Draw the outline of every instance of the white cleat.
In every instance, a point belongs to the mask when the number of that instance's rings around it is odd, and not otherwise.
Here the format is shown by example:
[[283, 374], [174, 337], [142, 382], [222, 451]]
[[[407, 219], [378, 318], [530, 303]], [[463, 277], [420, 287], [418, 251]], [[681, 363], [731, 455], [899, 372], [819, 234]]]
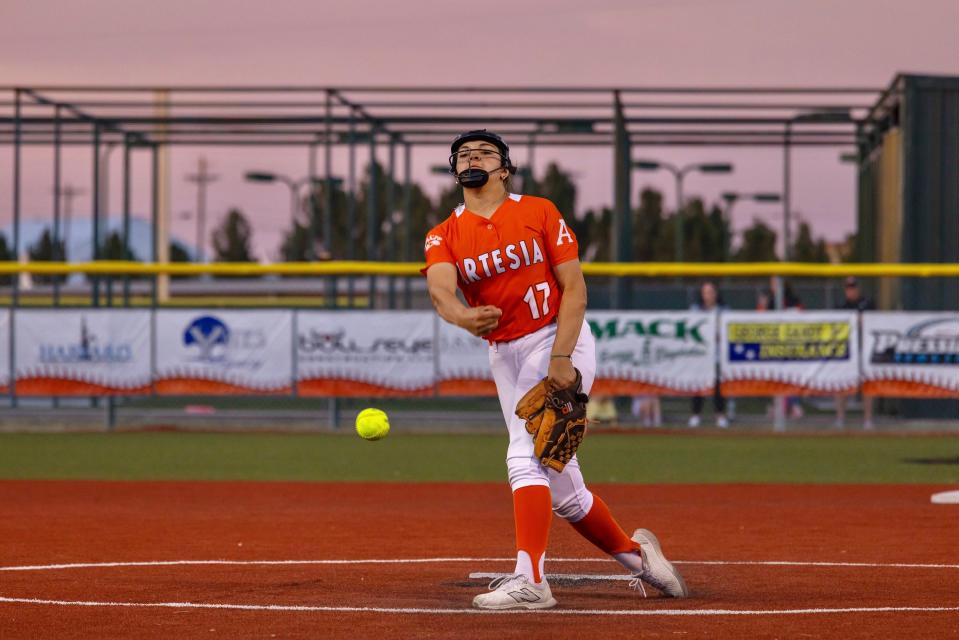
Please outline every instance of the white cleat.
[[689, 591], [682, 577], [671, 562], [669, 562], [663, 554], [656, 536], [651, 532], [645, 529], [636, 529], [631, 539], [639, 545], [643, 563], [643, 569], [640, 573], [634, 574], [634, 581], [629, 584], [634, 588], [642, 588], [642, 582], [650, 585], [669, 597], [682, 598], [688, 597]]
[[521, 574], [502, 576], [494, 580], [489, 585], [489, 593], [482, 594], [475, 597], [472, 604], [474, 608], [493, 610], [526, 609], [547, 609], [556, 606], [557, 602], [553, 597], [547, 582], [543, 581], [542, 587], [538, 587], [531, 583], [527, 577]]
[[701, 423], [701, 419], [699, 415], [691, 415], [688, 421], [688, 427], [693, 428], [698, 428]]
[[728, 418], [723, 415], [719, 415], [716, 420], [716, 425], [718, 428], [725, 429], [729, 428], [730, 424]]

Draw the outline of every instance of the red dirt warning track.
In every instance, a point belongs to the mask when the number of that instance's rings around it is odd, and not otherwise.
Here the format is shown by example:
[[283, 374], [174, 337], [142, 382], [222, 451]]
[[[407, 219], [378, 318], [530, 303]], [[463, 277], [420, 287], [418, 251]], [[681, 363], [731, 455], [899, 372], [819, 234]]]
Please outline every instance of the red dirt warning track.
[[[553, 589], [561, 606], [551, 612], [494, 614], [472, 612], [468, 605], [487, 580], [468, 578], [473, 572], [507, 572], [512, 568], [513, 542], [511, 502], [506, 484], [368, 484], [3, 481], [0, 490], [0, 599], [0, 638], [204, 637], [317, 638], [496, 638], [503, 637], [672, 638], [676, 637], [775, 638], [959, 637], [959, 505], [931, 505], [928, 497], [942, 486], [868, 486], [594, 485], [624, 526], [652, 528], [685, 575], [694, 597], [678, 601], [630, 592], [622, 581], [574, 582], [556, 578]], [[548, 574], [619, 574], [623, 571], [554, 518]], [[222, 560], [238, 562], [127, 566], [122, 563]], [[424, 559], [428, 562], [328, 563], [319, 561]], [[50, 564], [121, 563], [117, 566], [50, 568]]]

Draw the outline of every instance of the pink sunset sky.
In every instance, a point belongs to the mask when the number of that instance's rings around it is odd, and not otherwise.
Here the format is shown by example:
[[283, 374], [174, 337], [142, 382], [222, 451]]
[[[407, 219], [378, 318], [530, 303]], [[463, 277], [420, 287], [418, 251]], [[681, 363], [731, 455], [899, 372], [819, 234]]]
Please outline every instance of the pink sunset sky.
[[[529, 2], [432, 2], [427, 0], [330, 2], [289, 0], [258, 1], [98, 0], [83, 2], [35, 0], [0, 2], [0, 86], [85, 85], [299, 85], [322, 86], [380, 85], [403, 86], [848, 86], [885, 88], [897, 73], [959, 75], [959, 58], [955, 32], [959, 19], [959, 2], [948, 0], [612, 0]], [[288, 192], [281, 186], [243, 183], [244, 170], [263, 169], [300, 177], [307, 172], [306, 150], [177, 148], [172, 155], [173, 234], [193, 244], [195, 224], [186, 217], [195, 208], [195, 187], [184, 180], [203, 154], [219, 178], [208, 191], [208, 229], [231, 207], [239, 207], [252, 219], [260, 259], [273, 259], [289, 215]], [[838, 241], [855, 226], [855, 167], [839, 163], [839, 149], [796, 150], [793, 157], [793, 210], [811, 223], [816, 233]], [[678, 147], [662, 149], [634, 149], [633, 155], [676, 162], [732, 161], [736, 172], [727, 176], [689, 175], [685, 194], [715, 202], [722, 191], [781, 191], [781, 150]], [[537, 171], [554, 159], [574, 173], [579, 187], [579, 211], [612, 201], [612, 159], [610, 150], [542, 149], [535, 154]], [[22, 212], [29, 218], [51, 215], [50, 150], [28, 150], [24, 157]], [[90, 212], [88, 149], [64, 155], [64, 181], [87, 190], [74, 204], [75, 216]], [[448, 149], [422, 147], [414, 151], [414, 178], [434, 195], [449, 179], [428, 173], [431, 165], [444, 162]], [[755, 216], [779, 229], [782, 206], [739, 203], [734, 214], [734, 228], [743, 229]], [[12, 150], [0, 147], [0, 226], [9, 225]], [[668, 173], [636, 173], [634, 190], [648, 184], [661, 190], [672, 208], [675, 190]], [[111, 157], [110, 215], [120, 210], [120, 152]], [[146, 187], [134, 189], [134, 210], [147, 212]], [[518, 146], [515, 159], [522, 165], [525, 151]], [[345, 173], [341, 155], [335, 173]], [[133, 167], [139, 175], [146, 175], [145, 165]]]

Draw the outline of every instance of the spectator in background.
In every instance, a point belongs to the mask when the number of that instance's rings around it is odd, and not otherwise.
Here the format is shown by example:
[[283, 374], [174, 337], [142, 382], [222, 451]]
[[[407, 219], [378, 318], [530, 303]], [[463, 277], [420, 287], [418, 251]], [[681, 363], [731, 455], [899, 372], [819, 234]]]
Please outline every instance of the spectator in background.
[[[698, 311], [717, 312], [725, 307], [715, 282], [706, 280], [701, 284], [696, 302], [691, 306], [691, 310]], [[716, 420], [716, 426], [720, 428], [728, 428], [729, 422], [726, 412], [726, 403], [721, 393], [718, 376], [719, 356], [718, 348], [714, 371], [713, 403]], [[692, 428], [699, 427], [701, 423], [701, 416], [704, 405], [704, 396], [694, 396], [691, 400], [691, 409], [692, 413], [687, 424]]]
[[[875, 306], [871, 299], [864, 296], [855, 277], [851, 275], [844, 280], [844, 298], [840, 308], [860, 312], [874, 310]], [[840, 428], [845, 427], [847, 396], [836, 396], [836, 426]], [[873, 429], [873, 402], [872, 397], [863, 395], [864, 429]], [[860, 336], [861, 334], [861, 322], [860, 324]]]
[[[762, 311], [775, 310], [776, 294], [780, 280], [773, 275], [770, 279], [770, 288], [758, 294], [756, 309]], [[783, 291], [782, 300], [784, 310], [803, 310], [801, 299], [796, 295], [788, 281], [782, 280]], [[801, 418], [804, 414], [799, 398], [794, 396], [789, 396], [786, 400], [787, 406], [786, 411], [791, 418]]]

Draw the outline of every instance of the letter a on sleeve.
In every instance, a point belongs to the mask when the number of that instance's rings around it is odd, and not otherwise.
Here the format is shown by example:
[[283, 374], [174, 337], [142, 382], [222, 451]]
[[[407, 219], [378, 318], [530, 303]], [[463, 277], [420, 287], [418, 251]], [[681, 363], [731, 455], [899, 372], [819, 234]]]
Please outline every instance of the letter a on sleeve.
[[578, 258], [579, 251], [578, 242], [575, 235], [553, 203], [547, 201], [545, 226], [546, 234], [546, 250], [549, 254], [550, 264], [557, 265], [570, 260]]

